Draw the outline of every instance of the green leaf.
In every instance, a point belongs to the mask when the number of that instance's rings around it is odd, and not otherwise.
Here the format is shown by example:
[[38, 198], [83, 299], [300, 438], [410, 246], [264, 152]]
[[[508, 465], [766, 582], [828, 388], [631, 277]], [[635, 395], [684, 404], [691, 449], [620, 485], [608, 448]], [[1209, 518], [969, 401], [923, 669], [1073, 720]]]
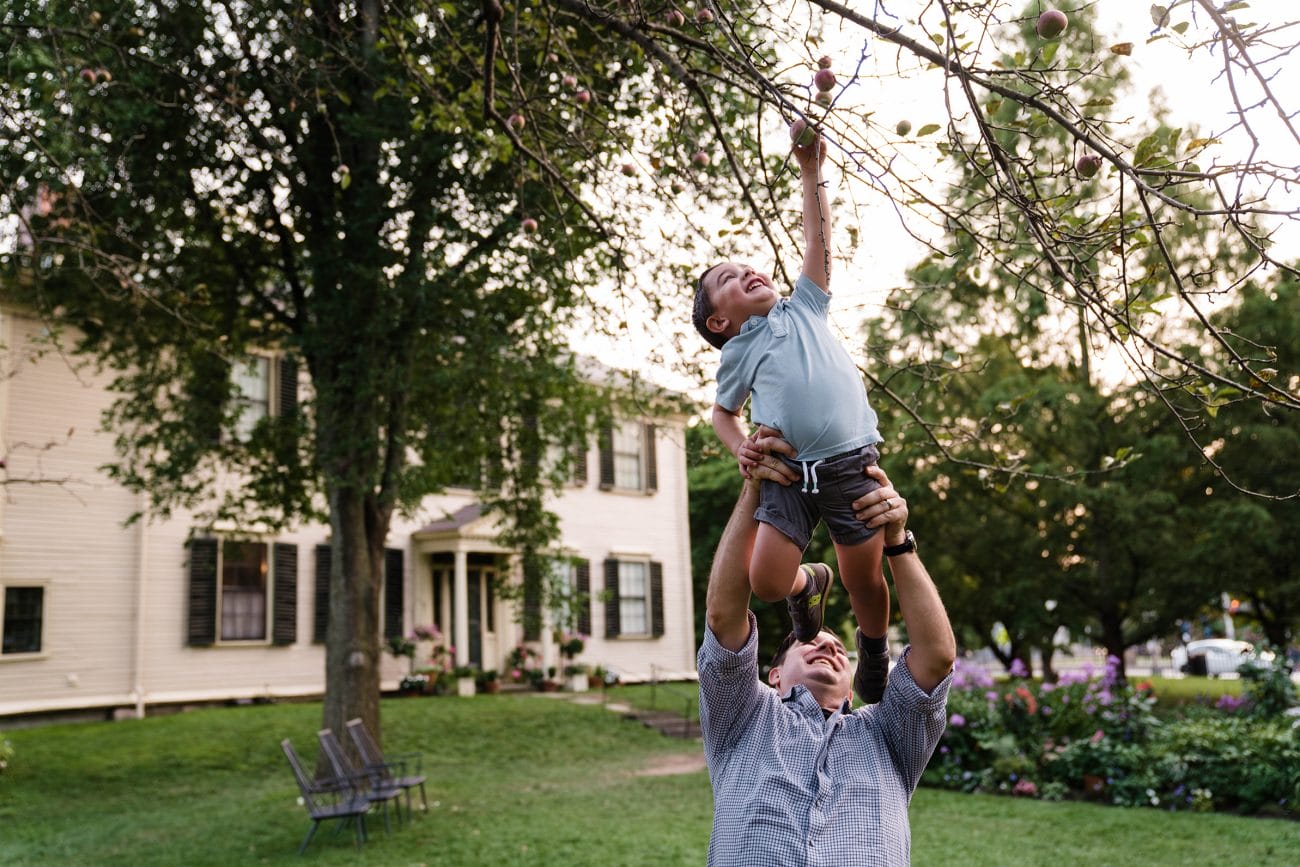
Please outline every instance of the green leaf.
[[1189, 22], [1184, 21], [1173, 25], [1172, 29], [1177, 33], [1181, 35], [1185, 33], [1189, 26]]
[[342, 190], [347, 190], [351, 183], [351, 172], [342, 174], [339, 183]]
[[1160, 141], [1157, 134], [1151, 134], [1142, 139], [1135, 150], [1134, 160], [1134, 164], [1139, 167], [1144, 167], [1150, 164], [1160, 148]]
[[1169, 8], [1162, 5], [1154, 4], [1150, 6], [1150, 13], [1153, 24], [1158, 28], [1166, 26], [1169, 22]]
[[922, 126], [916, 133], [918, 137], [926, 136], [937, 132], [941, 127], [937, 124], [930, 123]]
[[1055, 41], [1047, 44], [1043, 47], [1040, 53], [1040, 58], [1045, 65], [1049, 65], [1053, 62], [1060, 45], [1060, 41]]

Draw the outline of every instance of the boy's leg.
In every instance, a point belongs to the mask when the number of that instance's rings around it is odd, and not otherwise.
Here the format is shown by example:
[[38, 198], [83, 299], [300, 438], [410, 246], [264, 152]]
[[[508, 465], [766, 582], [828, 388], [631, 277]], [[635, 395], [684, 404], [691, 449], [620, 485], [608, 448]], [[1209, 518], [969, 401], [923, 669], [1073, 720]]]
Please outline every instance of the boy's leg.
[[877, 533], [862, 543], [850, 545], [836, 543], [835, 547], [840, 568], [841, 580], [849, 596], [856, 622], [867, 637], [883, 637], [887, 631], [890, 617], [890, 591], [883, 572], [883, 533]]
[[887, 638], [890, 609], [889, 588], [884, 578], [882, 564], [883, 533], [878, 533], [866, 541], [855, 545], [835, 544], [841, 571], [841, 579], [848, 593], [858, 627], [856, 638], [858, 657], [853, 683], [854, 692], [861, 704], [873, 704], [881, 701], [887, 681], [890, 659]]
[[833, 574], [828, 566], [821, 564], [800, 565], [803, 549], [777, 529], [769, 524], [760, 523], [750, 566], [751, 586], [755, 594], [765, 601], [772, 602], [785, 597], [792, 622], [792, 630], [799, 641], [807, 642], [815, 638], [822, 628], [828, 592], [833, 581]]
[[807, 577], [799, 567], [803, 551], [791, 539], [771, 524], [760, 522], [750, 564], [750, 581], [754, 594], [765, 602], [774, 602], [803, 591]]

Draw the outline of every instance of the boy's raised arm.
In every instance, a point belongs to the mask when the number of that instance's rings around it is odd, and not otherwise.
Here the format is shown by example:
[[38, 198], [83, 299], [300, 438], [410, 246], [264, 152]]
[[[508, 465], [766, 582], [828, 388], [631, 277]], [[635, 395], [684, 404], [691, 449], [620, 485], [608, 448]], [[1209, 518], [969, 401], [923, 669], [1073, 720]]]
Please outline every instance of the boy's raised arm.
[[818, 133], [810, 144], [805, 145], [795, 144], [792, 149], [795, 160], [799, 163], [802, 188], [803, 227], [805, 239], [805, 252], [803, 272], [820, 288], [829, 295], [830, 262], [832, 221], [829, 198], [822, 189], [820, 169], [825, 159], [826, 151], [824, 140]]

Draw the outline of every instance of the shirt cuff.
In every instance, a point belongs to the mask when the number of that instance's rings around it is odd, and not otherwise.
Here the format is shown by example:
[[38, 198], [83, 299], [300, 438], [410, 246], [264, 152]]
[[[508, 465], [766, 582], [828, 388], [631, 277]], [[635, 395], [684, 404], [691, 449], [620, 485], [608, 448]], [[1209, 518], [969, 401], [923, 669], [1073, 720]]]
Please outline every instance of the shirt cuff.
[[889, 681], [889, 690], [899, 693], [898, 700], [914, 706], [920, 711], [930, 711], [944, 708], [954, 671], [950, 670], [943, 680], [928, 693], [923, 690], [916, 684], [908, 667], [905, 663], [912, 649], [909, 644], [903, 651], [898, 662], [891, 671]]
[[752, 610], [746, 610], [749, 632], [745, 644], [737, 651], [731, 651], [720, 644], [710, 627], [706, 624], [705, 632], [700, 652], [700, 662], [715, 665], [722, 671], [732, 671], [748, 666], [757, 666], [757, 625], [756, 618]]

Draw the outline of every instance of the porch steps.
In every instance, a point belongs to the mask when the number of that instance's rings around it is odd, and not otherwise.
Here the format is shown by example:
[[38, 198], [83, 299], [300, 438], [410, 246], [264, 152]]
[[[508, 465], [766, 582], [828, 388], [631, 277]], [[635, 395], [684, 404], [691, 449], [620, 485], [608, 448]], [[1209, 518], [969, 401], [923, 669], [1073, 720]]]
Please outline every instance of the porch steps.
[[624, 719], [633, 720], [658, 731], [665, 736], [688, 740], [698, 739], [702, 736], [698, 721], [686, 719], [680, 712], [653, 710], [635, 710], [629, 709], [623, 713]]

